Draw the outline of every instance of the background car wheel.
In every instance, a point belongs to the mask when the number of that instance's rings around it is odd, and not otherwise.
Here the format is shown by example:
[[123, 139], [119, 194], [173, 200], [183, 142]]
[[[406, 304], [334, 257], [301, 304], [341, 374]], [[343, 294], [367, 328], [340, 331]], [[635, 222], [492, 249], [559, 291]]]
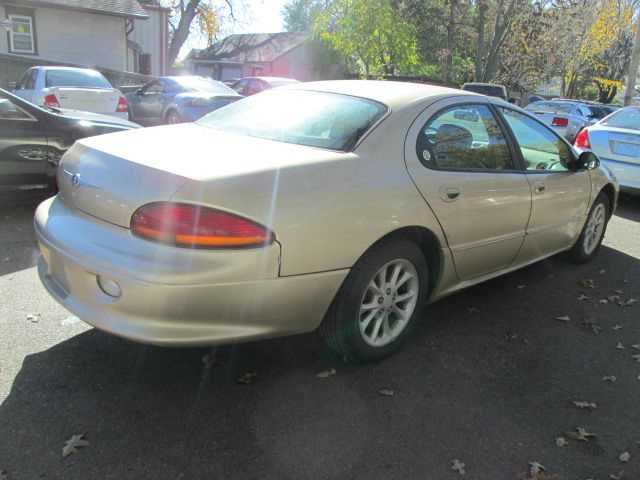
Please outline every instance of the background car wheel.
[[320, 333], [329, 346], [351, 360], [372, 361], [381, 359], [393, 353], [411, 333], [427, 290], [428, 278], [427, 264], [421, 251], [414, 243], [402, 238], [389, 238], [376, 245], [361, 258], [352, 269], [337, 294], [320, 328]]
[[606, 194], [600, 193], [596, 199], [589, 213], [587, 220], [577, 241], [569, 253], [572, 260], [577, 263], [584, 263], [589, 261], [595, 256], [601, 245], [609, 218], [610, 206], [610, 202]]
[[165, 124], [175, 124], [182, 123], [180, 116], [176, 111], [172, 110], [167, 113], [165, 120]]

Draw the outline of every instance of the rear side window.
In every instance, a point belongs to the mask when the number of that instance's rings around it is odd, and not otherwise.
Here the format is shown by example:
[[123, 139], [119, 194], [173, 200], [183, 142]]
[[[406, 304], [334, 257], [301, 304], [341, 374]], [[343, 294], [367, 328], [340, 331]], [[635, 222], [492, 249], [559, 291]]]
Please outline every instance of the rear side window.
[[475, 85], [471, 84], [469, 85], [464, 85], [463, 90], [484, 95], [497, 97], [505, 99], [506, 97], [504, 89], [502, 87], [486, 85]]
[[77, 87], [100, 88], [113, 88], [100, 72], [89, 70], [46, 70], [45, 77], [45, 87]]
[[515, 168], [504, 134], [490, 109], [485, 105], [456, 105], [445, 109], [436, 114], [424, 125], [417, 139], [416, 152], [421, 162], [429, 168], [444, 169], [510, 170]]

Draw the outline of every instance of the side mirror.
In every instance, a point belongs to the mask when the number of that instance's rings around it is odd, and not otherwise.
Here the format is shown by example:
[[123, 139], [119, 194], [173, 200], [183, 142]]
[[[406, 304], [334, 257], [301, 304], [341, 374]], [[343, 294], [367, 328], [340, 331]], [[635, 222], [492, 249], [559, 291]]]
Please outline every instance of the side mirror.
[[578, 169], [595, 169], [600, 165], [600, 161], [596, 154], [590, 151], [584, 151], [579, 155], [576, 163]]
[[142, 96], [144, 92], [143, 93], [143, 88], [137, 88], [135, 92], [137, 96]]
[[15, 82], [9, 82], [8, 85], [9, 89], [14, 90], [15, 90], [17, 86], [17, 82], [13, 81]]
[[511, 96], [508, 100], [508, 102], [512, 104], [516, 104], [516, 98], [512, 97]]

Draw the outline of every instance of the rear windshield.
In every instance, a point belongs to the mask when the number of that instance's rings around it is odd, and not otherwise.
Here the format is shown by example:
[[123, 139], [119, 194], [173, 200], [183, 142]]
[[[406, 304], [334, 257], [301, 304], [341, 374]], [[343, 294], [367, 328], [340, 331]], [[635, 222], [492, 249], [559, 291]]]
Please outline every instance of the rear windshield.
[[543, 102], [536, 102], [529, 104], [524, 108], [529, 111], [541, 112], [560, 113], [564, 113], [569, 114], [575, 106], [574, 104], [570, 103], [562, 102], [558, 102], [547, 101]]
[[626, 107], [617, 111], [600, 123], [600, 125], [604, 125], [612, 127], [636, 130], [640, 130], [640, 108], [634, 107]]
[[176, 77], [172, 78], [172, 81], [189, 90], [214, 94], [225, 94], [236, 95], [236, 92], [221, 82], [201, 77], [192, 77], [187, 76], [183, 77]]
[[199, 120], [199, 124], [222, 131], [283, 142], [341, 151], [349, 151], [354, 147], [365, 132], [384, 116], [388, 109], [385, 105], [371, 100], [339, 94], [298, 90], [268, 90], [258, 95], [254, 95], [215, 111]]
[[113, 88], [102, 74], [96, 71], [90, 70], [46, 70], [45, 77], [45, 87], [77, 87], [100, 88]]
[[505, 98], [505, 93], [503, 88], [498, 86], [476, 85], [471, 84], [469, 85], [464, 85], [463, 90], [494, 97]]

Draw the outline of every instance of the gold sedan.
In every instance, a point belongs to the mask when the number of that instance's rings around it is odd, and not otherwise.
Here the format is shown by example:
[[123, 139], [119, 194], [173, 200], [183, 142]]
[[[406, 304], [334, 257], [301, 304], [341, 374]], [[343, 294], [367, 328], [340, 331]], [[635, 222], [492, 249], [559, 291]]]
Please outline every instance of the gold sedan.
[[297, 84], [264, 92], [213, 112], [196, 123], [137, 130], [80, 140], [62, 159], [58, 174], [59, 195], [39, 206], [34, 220], [42, 254], [38, 271], [45, 287], [63, 306], [97, 328], [136, 341], [167, 346], [231, 343], [319, 330], [332, 347], [351, 359], [377, 360], [391, 353], [409, 336], [418, 319], [421, 307], [456, 291], [566, 250], [577, 261], [586, 262], [596, 255], [617, 200], [618, 182], [590, 151], [578, 155], [566, 141], [525, 111], [500, 100], [462, 91], [418, 84], [368, 81], [335, 81]]

